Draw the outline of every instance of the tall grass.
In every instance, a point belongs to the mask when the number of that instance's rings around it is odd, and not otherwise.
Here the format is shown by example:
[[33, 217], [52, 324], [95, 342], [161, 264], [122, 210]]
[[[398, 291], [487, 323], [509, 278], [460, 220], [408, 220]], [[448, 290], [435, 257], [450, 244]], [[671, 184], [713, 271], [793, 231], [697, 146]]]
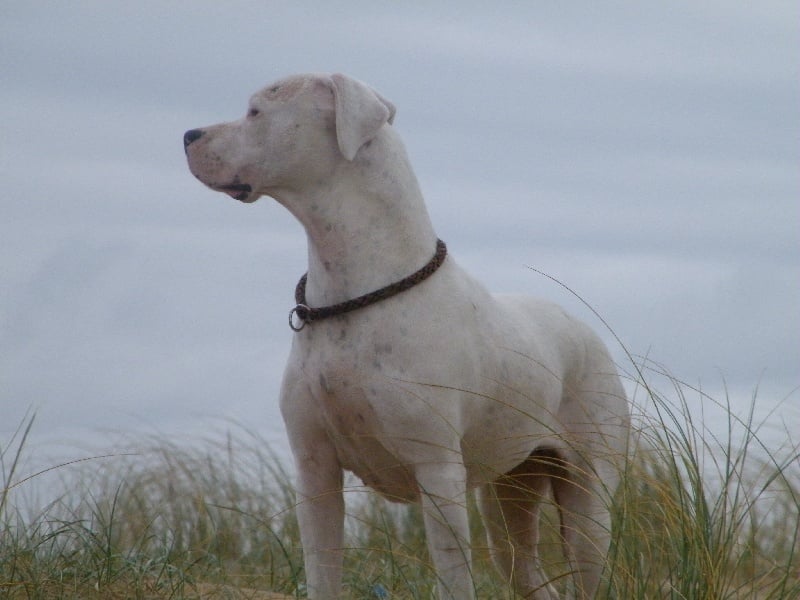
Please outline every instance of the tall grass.
[[[781, 431], [768, 432], [770, 442], [760, 436], [764, 424], [754, 422], [755, 395], [745, 416], [736, 416], [727, 397], [721, 403], [666, 374], [662, 368], [654, 366], [672, 385], [671, 401], [648, 387], [645, 399], [651, 410], [636, 429], [637, 442], [616, 502], [616, 534], [610, 567], [614, 596], [622, 598], [730, 599], [800, 598], [800, 453], [786, 430], [786, 444], [779, 443]], [[722, 436], [697, 420], [710, 404], [709, 414], [723, 421]]]
[[[257, 433], [234, 423], [226, 434], [184, 445], [147, 436], [126, 441], [124, 451], [94, 460], [84, 460], [60, 466], [61, 486], [47, 488], [48, 503], [34, 514], [25, 505], [24, 489], [37, 483], [19, 470], [34, 420], [30, 416], [0, 448], [0, 597], [15, 599], [87, 598], [268, 598], [266, 590], [300, 598], [304, 596], [304, 576], [289, 473]], [[727, 421], [724, 434], [713, 433], [699, 421], [697, 406], [714, 400], [668, 376], [669, 394], [656, 393], [650, 385], [643, 389], [632, 452], [614, 503], [614, 537], [607, 567], [608, 583], [602, 597], [624, 599], [800, 599], [800, 457], [797, 446], [775, 447], [767, 444], [752, 412], [739, 418], [723, 400], [721, 413]], [[352, 485], [349, 490], [345, 576], [348, 598], [428, 599], [434, 597], [435, 575], [429, 562], [419, 508], [388, 505]], [[471, 501], [475, 588], [479, 598], [510, 599], [515, 595], [491, 566], [481, 525]], [[544, 564], [558, 563], [558, 522], [552, 508], [545, 511]]]

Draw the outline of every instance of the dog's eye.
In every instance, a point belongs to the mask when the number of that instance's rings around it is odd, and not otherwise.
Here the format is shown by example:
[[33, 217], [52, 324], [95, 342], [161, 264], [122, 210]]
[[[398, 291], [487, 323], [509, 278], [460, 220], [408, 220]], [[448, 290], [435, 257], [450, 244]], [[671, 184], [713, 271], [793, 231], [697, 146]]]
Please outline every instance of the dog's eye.
[[256, 108], [250, 108], [248, 112], [248, 117], [256, 117], [260, 114], [260, 110]]

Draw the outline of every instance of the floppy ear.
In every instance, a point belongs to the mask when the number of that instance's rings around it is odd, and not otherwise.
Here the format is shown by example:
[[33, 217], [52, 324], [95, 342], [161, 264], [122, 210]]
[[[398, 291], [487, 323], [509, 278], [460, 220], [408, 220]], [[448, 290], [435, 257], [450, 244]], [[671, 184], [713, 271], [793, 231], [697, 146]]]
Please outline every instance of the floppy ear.
[[346, 159], [352, 161], [360, 147], [375, 136], [384, 123], [392, 123], [395, 113], [394, 105], [363, 83], [341, 74], [335, 74], [331, 76], [333, 84], [333, 90], [335, 105], [335, 118], [337, 139], [340, 150]]

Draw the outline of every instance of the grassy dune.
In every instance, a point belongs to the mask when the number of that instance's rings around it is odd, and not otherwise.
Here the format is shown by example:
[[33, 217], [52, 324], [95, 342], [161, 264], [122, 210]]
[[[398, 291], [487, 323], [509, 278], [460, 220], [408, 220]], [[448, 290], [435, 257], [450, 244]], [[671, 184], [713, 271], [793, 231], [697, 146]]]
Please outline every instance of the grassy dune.
[[[37, 480], [21, 469], [33, 419], [28, 419], [10, 440], [0, 440], [2, 487], [0, 498], [0, 597], [14, 599], [95, 598], [304, 598], [302, 559], [290, 480], [285, 468], [257, 433], [235, 424], [226, 435], [185, 445], [148, 437], [123, 443], [131, 448], [113, 455], [58, 467], [62, 485], [46, 489], [47, 505], [34, 513], [26, 504], [25, 489]], [[797, 447], [771, 448], [763, 443], [751, 415], [740, 421], [728, 410], [727, 436], [712, 435], [697, 419], [696, 402], [714, 402], [671, 378], [670, 400], [644, 385], [641, 392], [648, 410], [638, 416], [634, 446], [614, 507], [615, 537], [607, 568], [609, 583], [602, 597], [626, 599], [800, 599], [800, 464]], [[391, 506], [351, 484], [347, 521], [346, 587], [349, 598], [432, 599], [435, 577], [428, 560], [420, 514], [417, 508]], [[479, 518], [471, 505], [475, 563], [474, 582], [478, 598], [511, 599], [514, 593], [492, 568]], [[564, 571], [559, 554], [555, 510], [546, 507], [541, 557], [558, 588]]]

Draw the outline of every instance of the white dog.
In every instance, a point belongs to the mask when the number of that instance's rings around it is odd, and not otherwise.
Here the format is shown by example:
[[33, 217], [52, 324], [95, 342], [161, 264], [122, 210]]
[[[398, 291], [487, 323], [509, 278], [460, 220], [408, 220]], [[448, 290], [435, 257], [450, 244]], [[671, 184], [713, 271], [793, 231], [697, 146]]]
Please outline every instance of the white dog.
[[493, 296], [461, 268], [437, 239], [404, 148], [392, 125], [396, 108], [368, 86], [342, 75], [299, 75], [282, 80], [253, 95], [243, 119], [186, 132], [184, 142], [191, 172], [206, 185], [247, 203], [267, 194], [287, 208], [304, 226], [308, 241], [308, 271], [296, 290], [297, 306], [290, 312], [290, 325], [296, 330], [279, 400], [297, 467], [298, 514], [310, 598], [337, 599], [341, 588], [344, 508], [342, 470], [349, 470], [390, 500], [422, 503], [427, 541], [437, 575], [440, 599], [473, 599], [467, 509], [467, 490], [476, 487], [495, 562], [524, 598], [555, 598], [537, 557], [537, 503], [551, 490], [560, 512], [567, 568], [553, 577], [568, 576], [575, 597], [592, 598], [598, 587], [610, 538], [609, 500], [619, 481], [619, 462], [626, 454], [629, 412], [620, 380], [603, 344], [588, 328], [553, 305], [520, 296]]

